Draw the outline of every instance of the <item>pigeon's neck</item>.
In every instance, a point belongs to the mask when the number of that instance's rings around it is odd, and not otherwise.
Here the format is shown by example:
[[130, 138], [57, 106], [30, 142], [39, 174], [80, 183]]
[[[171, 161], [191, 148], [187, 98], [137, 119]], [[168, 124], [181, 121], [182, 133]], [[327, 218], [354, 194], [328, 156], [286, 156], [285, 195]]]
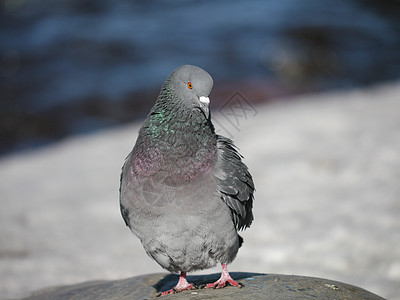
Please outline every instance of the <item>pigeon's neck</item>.
[[198, 109], [168, 109], [155, 107], [146, 121], [145, 126], [145, 134], [154, 145], [162, 145], [166, 148], [165, 151], [169, 151], [180, 154], [187, 154], [191, 152], [194, 154], [200, 149], [211, 147], [216, 144], [216, 139], [213, 124], [205, 118], [202, 112]]
[[216, 136], [211, 122], [205, 118], [201, 111], [196, 109], [192, 111], [188, 110], [183, 111], [170, 109], [166, 110], [155, 107], [146, 120], [140, 132], [137, 144], [135, 145], [133, 167], [138, 175], [145, 176], [152, 176], [161, 171], [166, 171], [171, 179], [171, 181], [187, 182], [195, 178], [200, 175], [211, 171], [216, 159]]

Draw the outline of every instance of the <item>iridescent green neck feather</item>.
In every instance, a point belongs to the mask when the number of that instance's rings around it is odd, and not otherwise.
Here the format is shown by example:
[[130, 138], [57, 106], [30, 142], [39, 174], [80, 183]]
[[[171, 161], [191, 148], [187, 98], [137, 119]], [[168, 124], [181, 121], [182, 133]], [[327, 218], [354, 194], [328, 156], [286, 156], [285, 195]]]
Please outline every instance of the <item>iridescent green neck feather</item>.
[[196, 174], [204, 173], [211, 170], [216, 157], [216, 137], [213, 126], [210, 120], [208, 120], [200, 109], [186, 106], [184, 101], [176, 97], [172, 86], [166, 82], [159, 96], [155, 105], [152, 109], [139, 133], [139, 136], [133, 154], [143, 158], [138, 162], [133, 156], [133, 164], [136, 171], [142, 175], [146, 175], [149, 170], [153, 175], [160, 170], [169, 172], [172, 178], [175, 177], [183, 182], [186, 181], [181, 177], [187, 177], [188, 180]]

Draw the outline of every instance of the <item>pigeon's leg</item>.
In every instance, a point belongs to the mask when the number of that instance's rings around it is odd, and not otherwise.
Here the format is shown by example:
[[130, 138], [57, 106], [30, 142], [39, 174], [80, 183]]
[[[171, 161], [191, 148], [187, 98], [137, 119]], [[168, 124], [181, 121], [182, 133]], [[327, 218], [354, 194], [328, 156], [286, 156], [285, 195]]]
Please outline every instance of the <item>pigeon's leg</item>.
[[189, 284], [186, 279], [186, 272], [181, 272], [179, 280], [176, 286], [173, 288], [167, 291], [161, 293], [159, 296], [163, 296], [180, 292], [184, 290], [190, 290], [195, 288], [197, 287], [193, 284]]
[[222, 271], [220, 279], [213, 283], [208, 284], [203, 288], [222, 288], [226, 286], [226, 283], [228, 283], [233, 286], [240, 287], [242, 287], [242, 284], [232, 279], [230, 275], [227, 270], [226, 264], [222, 264]]

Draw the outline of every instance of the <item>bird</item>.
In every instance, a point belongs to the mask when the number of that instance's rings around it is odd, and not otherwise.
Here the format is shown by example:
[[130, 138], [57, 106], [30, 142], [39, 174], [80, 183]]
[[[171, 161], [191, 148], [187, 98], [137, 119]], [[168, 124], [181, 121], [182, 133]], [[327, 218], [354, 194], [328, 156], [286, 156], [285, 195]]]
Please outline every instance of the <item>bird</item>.
[[215, 282], [206, 284], [204, 288], [222, 288], [228, 285], [240, 287], [243, 285], [232, 279], [226, 266], [233, 261], [244, 239], [237, 232], [250, 226], [254, 218], [252, 212], [255, 188], [253, 180], [248, 168], [242, 161], [242, 157], [232, 140], [216, 133], [211, 118], [209, 96], [213, 87], [213, 78], [199, 66], [183, 65], [174, 70], [164, 82], [155, 103], [139, 131], [135, 145], [123, 164], [120, 180], [119, 198], [122, 217], [128, 227], [140, 240], [146, 253], [163, 268], [173, 273], [180, 273], [179, 281], [174, 288], [161, 293], [162, 296], [197, 288], [193, 283], [188, 283], [186, 276], [188, 272], [211, 268], [221, 263], [222, 269], [221, 277]]

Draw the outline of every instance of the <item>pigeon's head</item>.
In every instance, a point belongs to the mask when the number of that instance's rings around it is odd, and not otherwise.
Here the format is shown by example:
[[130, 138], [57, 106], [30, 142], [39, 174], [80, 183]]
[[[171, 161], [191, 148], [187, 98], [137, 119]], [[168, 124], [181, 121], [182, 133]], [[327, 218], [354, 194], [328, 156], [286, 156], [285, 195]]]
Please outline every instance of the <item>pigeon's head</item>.
[[209, 110], [209, 102], [210, 104], [209, 95], [213, 86], [213, 79], [207, 72], [196, 66], [188, 65], [184, 65], [179, 67], [170, 74], [167, 80], [171, 85], [172, 83], [175, 95], [188, 109], [200, 109], [208, 120], [210, 115]]

